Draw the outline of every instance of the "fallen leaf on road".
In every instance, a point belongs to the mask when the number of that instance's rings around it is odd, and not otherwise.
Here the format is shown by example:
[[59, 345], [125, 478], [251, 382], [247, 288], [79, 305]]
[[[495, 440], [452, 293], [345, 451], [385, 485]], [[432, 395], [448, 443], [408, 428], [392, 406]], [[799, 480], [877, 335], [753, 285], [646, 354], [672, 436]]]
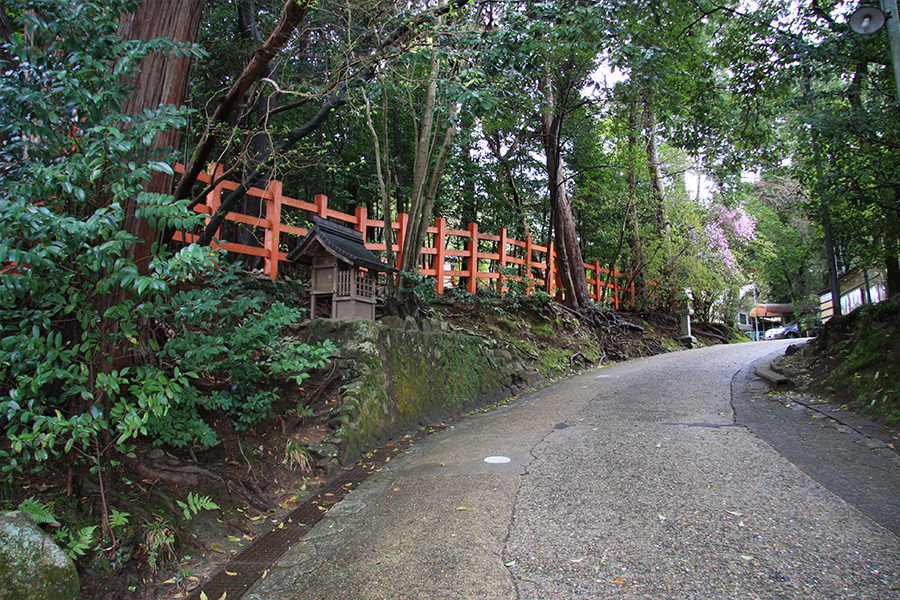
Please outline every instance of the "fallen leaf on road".
[[750, 555], [740, 555], [740, 558], [746, 561], [749, 561], [754, 559], [754, 557]]
[[469, 511], [470, 509], [464, 506], [460, 506], [456, 508], [456, 511]]
[[225, 574], [229, 576], [237, 576], [238, 574], [239, 573], [233, 572], [231, 572], [227, 570], [224, 570]]
[[583, 558], [580, 558], [576, 559], [571, 559], [570, 562], [575, 563], [579, 563], [583, 561], [585, 559]]
[[625, 581], [619, 577], [615, 577], [615, 581], [616, 583], [621, 585], [625, 584]]
[[727, 513], [737, 516], [744, 516], [742, 512], [736, 511], [726, 510]]

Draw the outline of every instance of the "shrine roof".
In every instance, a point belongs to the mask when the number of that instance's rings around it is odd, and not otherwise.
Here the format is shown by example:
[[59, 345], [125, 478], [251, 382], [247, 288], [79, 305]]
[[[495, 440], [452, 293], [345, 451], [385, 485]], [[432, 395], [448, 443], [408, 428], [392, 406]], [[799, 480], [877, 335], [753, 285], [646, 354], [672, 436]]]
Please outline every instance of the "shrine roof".
[[382, 261], [365, 247], [362, 233], [350, 228], [329, 221], [313, 215], [313, 226], [308, 232], [304, 239], [288, 253], [287, 260], [299, 262], [307, 262], [306, 258], [311, 256], [317, 247], [321, 247], [328, 253], [347, 263], [380, 272], [397, 272], [396, 268]]

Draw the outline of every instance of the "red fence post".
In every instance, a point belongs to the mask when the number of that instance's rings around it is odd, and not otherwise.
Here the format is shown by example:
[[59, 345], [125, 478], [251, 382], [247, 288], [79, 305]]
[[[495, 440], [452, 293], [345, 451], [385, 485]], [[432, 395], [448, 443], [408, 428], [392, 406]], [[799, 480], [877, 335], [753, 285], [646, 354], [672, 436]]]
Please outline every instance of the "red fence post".
[[327, 218], [328, 204], [328, 196], [319, 194], [315, 196], [316, 214], [322, 218]]
[[363, 206], [358, 206], [355, 210], [355, 216], [357, 221], [356, 230], [362, 233], [363, 243], [365, 243], [367, 239], [367, 230], [368, 224], [367, 211], [367, 207]]
[[[218, 210], [221, 204], [221, 195], [224, 182], [220, 182], [207, 196], [205, 200], [205, 204], [210, 210], [209, 214], [205, 220], [208, 225], [211, 218]], [[222, 175], [224, 171], [221, 165], [217, 163], [211, 176], [213, 181], [218, 180]], [[218, 230], [214, 233], [213, 237], [217, 238], [219, 232]]]
[[434, 259], [434, 263], [436, 282], [436, 292], [443, 295], [444, 289], [444, 274], [445, 270], [444, 265], [445, 258], [446, 218], [437, 218], [435, 221], [436, 232], [434, 238], [435, 252]]
[[503, 268], [507, 266], [507, 258], [506, 249], [508, 242], [508, 232], [507, 228], [501, 228], [498, 233], [499, 239], [497, 243], [498, 265], [498, 271], [500, 275], [497, 282], [497, 288], [499, 293], [501, 294], [505, 291], [503, 283], [505, 275], [503, 272]]
[[534, 278], [533, 273], [533, 260], [532, 256], [533, 250], [533, 243], [530, 234], [526, 233], [525, 246], [525, 262], [524, 267], [528, 285], [529, 295], [533, 289], [532, 282]]
[[399, 228], [397, 242], [397, 252], [396, 267], [400, 269], [402, 262], [402, 256], [409, 216], [407, 213], [398, 213], [398, 222]]
[[478, 223], [469, 223], [469, 233], [471, 237], [469, 244], [469, 271], [470, 275], [467, 282], [467, 292], [474, 294], [477, 290], [478, 258]]
[[271, 224], [271, 228], [266, 228], [264, 236], [264, 246], [268, 252], [268, 256], [264, 260], [264, 272], [273, 280], [277, 278], [279, 262], [279, 243], [281, 227], [281, 215], [283, 182], [278, 180], [270, 180], [267, 186], [267, 195], [271, 194], [271, 198], [266, 197], [266, 218]]

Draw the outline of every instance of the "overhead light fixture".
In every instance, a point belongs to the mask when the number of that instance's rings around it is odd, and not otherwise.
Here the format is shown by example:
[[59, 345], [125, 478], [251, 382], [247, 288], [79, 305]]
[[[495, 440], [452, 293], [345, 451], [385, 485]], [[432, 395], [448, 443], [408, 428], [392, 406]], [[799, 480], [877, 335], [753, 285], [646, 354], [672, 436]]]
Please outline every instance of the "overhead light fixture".
[[867, 6], [859, 8], [852, 13], [849, 21], [851, 29], [857, 33], [864, 34], [872, 33], [878, 30], [885, 24], [886, 18], [884, 12], [874, 7]]

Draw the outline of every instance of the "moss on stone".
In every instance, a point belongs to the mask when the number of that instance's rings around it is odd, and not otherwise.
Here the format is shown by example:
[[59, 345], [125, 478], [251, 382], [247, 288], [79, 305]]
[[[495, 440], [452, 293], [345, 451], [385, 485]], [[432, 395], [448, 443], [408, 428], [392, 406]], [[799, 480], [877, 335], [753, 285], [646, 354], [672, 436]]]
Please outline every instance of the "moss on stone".
[[0, 514], [0, 597], [4, 600], [70, 600], [78, 597], [80, 590], [78, 574], [73, 563], [52, 540], [23, 513], [19, 511]]

